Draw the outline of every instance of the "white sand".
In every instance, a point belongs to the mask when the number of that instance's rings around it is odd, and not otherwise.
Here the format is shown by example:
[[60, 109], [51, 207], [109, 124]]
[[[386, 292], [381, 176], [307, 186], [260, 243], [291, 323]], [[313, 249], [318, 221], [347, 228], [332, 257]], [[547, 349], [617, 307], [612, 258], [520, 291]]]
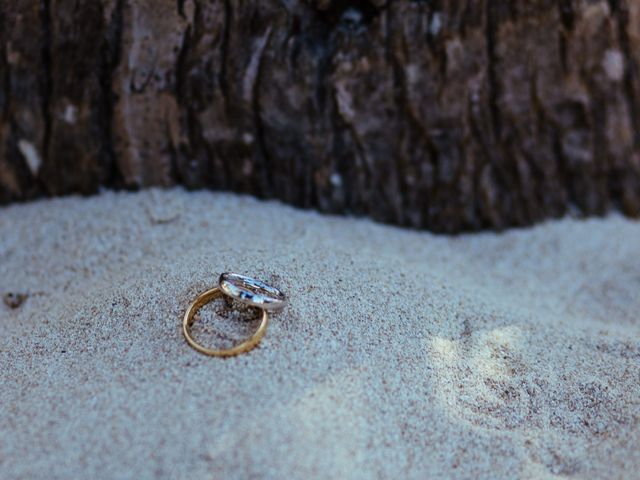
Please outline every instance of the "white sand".
[[[238, 196], [173, 190], [42, 201], [0, 209], [0, 292], [30, 292], [26, 302], [14, 310], [0, 302], [0, 479], [289, 478], [637, 478], [640, 470], [640, 223], [614, 216], [584, 221], [567, 219], [524, 230], [453, 238], [377, 225], [369, 221], [329, 217]], [[251, 353], [228, 360], [204, 357], [187, 346], [180, 333], [181, 314], [195, 294], [215, 284], [218, 273], [229, 269], [266, 279], [289, 293], [291, 305], [273, 320], [262, 345]], [[220, 323], [230, 337], [248, 329], [232, 318]], [[211, 328], [199, 332], [215, 343]], [[213, 306], [202, 319], [214, 322]]]

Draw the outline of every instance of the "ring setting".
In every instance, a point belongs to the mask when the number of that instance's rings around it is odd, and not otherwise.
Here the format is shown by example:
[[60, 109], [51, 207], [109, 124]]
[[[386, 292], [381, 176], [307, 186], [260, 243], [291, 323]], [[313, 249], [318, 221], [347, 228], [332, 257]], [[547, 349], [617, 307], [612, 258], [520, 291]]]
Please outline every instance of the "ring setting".
[[[243, 275], [226, 272], [220, 275], [217, 286], [200, 294], [189, 306], [183, 318], [183, 333], [188, 344], [202, 354], [219, 357], [229, 357], [250, 351], [260, 342], [266, 331], [269, 321], [269, 312], [280, 310], [286, 305], [287, 299], [282, 291], [257, 279]], [[195, 340], [191, 333], [191, 328], [194, 322], [196, 312], [206, 304], [220, 297], [226, 297], [261, 310], [261, 320], [257, 330], [247, 339], [231, 348], [223, 349], [215, 349], [204, 347]]]

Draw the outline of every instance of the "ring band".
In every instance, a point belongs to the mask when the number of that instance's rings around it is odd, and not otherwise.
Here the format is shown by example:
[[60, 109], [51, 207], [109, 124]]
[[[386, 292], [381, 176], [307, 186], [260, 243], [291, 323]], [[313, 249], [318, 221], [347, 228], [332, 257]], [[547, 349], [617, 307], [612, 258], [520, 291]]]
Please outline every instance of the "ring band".
[[213, 349], [207, 348], [197, 343], [191, 335], [191, 327], [194, 321], [194, 316], [199, 309], [206, 304], [215, 299], [223, 296], [223, 292], [219, 287], [215, 287], [199, 295], [191, 304], [185, 313], [183, 320], [183, 333], [189, 345], [199, 352], [208, 356], [223, 357], [229, 357], [244, 353], [254, 348], [260, 342], [264, 335], [268, 326], [269, 318], [267, 310], [262, 309], [262, 317], [261, 322], [257, 330], [251, 337], [239, 344], [229, 349]]
[[220, 275], [218, 282], [219, 287], [224, 294], [242, 303], [266, 310], [280, 310], [286, 303], [287, 299], [283, 292], [277, 288], [251, 277], [234, 273], [225, 272]]

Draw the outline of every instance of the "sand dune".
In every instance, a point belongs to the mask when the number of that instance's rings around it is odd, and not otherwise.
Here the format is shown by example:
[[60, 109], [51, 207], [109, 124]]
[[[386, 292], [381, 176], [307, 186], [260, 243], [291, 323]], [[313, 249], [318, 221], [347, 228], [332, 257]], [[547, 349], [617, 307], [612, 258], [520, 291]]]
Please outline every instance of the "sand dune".
[[[0, 478], [417, 478], [636, 478], [640, 467], [640, 223], [614, 216], [591, 220], [562, 219], [527, 230], [448, 237], [378, 225], [365, 220], [332, 217], [234, 195], [170, 190], [47, 200], [0, 209], [0, 292], [28, 292], [28, 299], [14, 310], [0, 303]], [[213, 285], [221, 271], [234, 271], [262, 278], [285, 290], [291, 304], [273, 319], [262, 345], [247, 355], [225, 360], [202, 356], [187, 346], [180, 331], [181, 315], [195, 294]], [[215, 324], [214, 305], [203, 311], [202, 339], [225, 343], [246, 334], [255, 323], [228, 318]]]

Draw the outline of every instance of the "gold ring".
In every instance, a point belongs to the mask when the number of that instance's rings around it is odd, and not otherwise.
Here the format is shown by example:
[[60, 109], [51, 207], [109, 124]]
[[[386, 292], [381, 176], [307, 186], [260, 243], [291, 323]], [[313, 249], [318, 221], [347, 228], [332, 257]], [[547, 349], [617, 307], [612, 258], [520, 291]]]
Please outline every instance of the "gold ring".
[[[278, 289], [256, 279], [242, 275], [226, 272], [219, 276], [218, 286], [199, 295], [191, 304], [185, 313], [183, 320], [183, 333], [189, 345], [199, 352], [209, 356], [228, 357], [244, 353], [254, 348], [262, 339], [266, 331], [269, 320], [268, 310], [281, 310], [287, 302], [286, 296]], [[191, 328], [196, 312], [203, 306], [213, 300], [222, 296], [226, 296], [242, 303], [262, 310], [262, 320], [257, 330], [250, 338], [229, 349], [212, 349], [204, 347], [195, 341], [191, 334]]]
[[201, 294], [194, 300], [185, 313], [183, 320], [183, 333], [189, 345], [199, 352], [209, 356], [222, 357], [228, 357], [238, 355], [249, 351], [255, 347], [262, 339], [266, 331], [269, 320], [268, 312], [263, 309], [261, 322], [255, 333], [249, 338], [243, 342], [229, 349], [212, 349], [204, 347], [195, 341], [191, 334], [191, 327], [194, 321], [194, 315], [202, 306], [217, 298], [222, 297], [223, 293], [218, 286]]

